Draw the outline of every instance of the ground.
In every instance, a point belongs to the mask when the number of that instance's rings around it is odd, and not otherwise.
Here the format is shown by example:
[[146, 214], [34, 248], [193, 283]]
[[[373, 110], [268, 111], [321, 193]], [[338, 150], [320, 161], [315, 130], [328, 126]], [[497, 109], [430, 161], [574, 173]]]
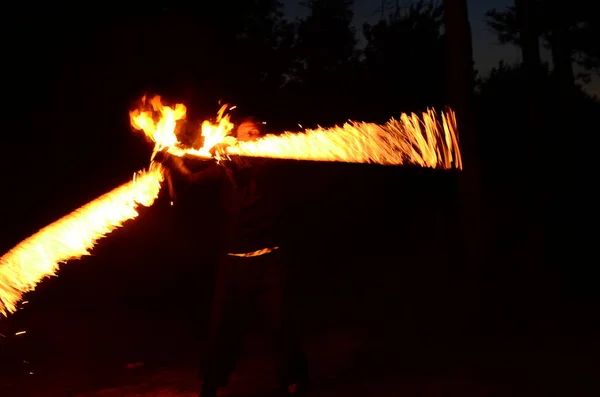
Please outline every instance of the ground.
[[[343, 328], [314, 335], [307, 340], [313, 386], [311, 396], [381, 396], [463, 397], [498, 396], [594, 396], [600, 390], [597, 375], [599, 367], [592, 352], [599, 346], [590, 345], [578, 346], [573, 338], [573, 345], [559, 344], [548, 340], [538, 343], [526, 340], [480, 341], [467, 347], [436, 345], [426, 338], [401, 341], [404, 335], [391, 339], [390, 333], [382, 332], [378, 334]], [[124, 363], [123, 367], [97, 372], [72, 370], [71, 374], [32, 375], [36, 381], [12, 390], [28, 396], [43, 397], [192, 397], [198, 392], [197, 367], [192, 361], [162, 365], [154, 363]], [[262, 342], [254, 334], [248, 340], [249, 346], [232, 377], [228, 392], [236, 396], [274, 396], [274, 374]]]

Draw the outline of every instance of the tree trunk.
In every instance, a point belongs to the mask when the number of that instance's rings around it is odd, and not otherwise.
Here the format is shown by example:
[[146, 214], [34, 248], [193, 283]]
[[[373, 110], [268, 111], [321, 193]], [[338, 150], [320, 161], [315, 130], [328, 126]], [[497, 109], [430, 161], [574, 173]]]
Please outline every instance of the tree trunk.
[[453, 316], [468, 316], [461, 319], [454, 318], [454, 322], [462, 322], [463, 327], [477, 309], [474, 305], [481, 300], [472, 296], [479, 295], [477, 282], [466, 285], [467, 281], [479, 278], [474, 276], [481, 274], [485, 249], [481, 225], [481, 199], [480, 164], [473, 108], [474, 71], [473, 64], [471, 31], [468, 17], [466, 0], [444, 0], [444, 9], [447, 73], [447, 100], [449, 105], [456, 113], [463, 165], [459, 178], [458, 218], [462, 231], [462, 240], [458, 241], [462, 253], [458, 259], [463, 263], [457, 263], [455, 269], [456, 278], [453, 293], [455, 297], [454, 302], [461, 307], [451, 311]]
[[556, 1], [545, 1], [550, 25], [550, 35], [549, 40], [550, 42], [554, 75], [560, 95], [566, 100], [570, 97], [574, 87], [574, 73], [572, 63], [572, 52], [568, 39], [569, 21], [565, 17], [565, 12]]
[[[575, 197], [574, 192], [581, 192], [581, 185], [576, 181], [585, 174], [586, 167], [581, 164], [582, 153], [579, 140], [575, 138], [578, 131], [583, 131], [588, 125], [581, 126], [578, 122], [578, 109], [576, 103], [577, 89], [574, 78], [572, 50], [568, 35], [571, 21], [568, 8], [560, 7], [557, 2], [546, 0], [545, 4], [548, 9], [550, 43], [553, 67], [553, 77], [557, 94], [554, 103], [547, 105], [551, 110], [552, 124], [547, 127], [544, 141], [543, 174], [543, 198], [540, 217], [544, 223], [546, 245], [545, 250], [544, 267], [559, 274], [570, 271], [583, 261], [578, 260], [577, 255], [581, 250], [577, 249], [581, 238], [572, 230], [580, 230], [579, 225], [572, 223], [572, 219], [577, 219], [577, 208], [583, 208], [581, 200], [564, 205]], [[565, 133], [571, 134], [571, 138], [564, 140]], [[559, 159], [554, 153], [565, 153]], [[557, 175], [569, 175], [561, 180]], [[590, 182], [583, 179], [583, 187]]]
[[543, 205], [546, 201], [544, 177], [546, 162], [544, 158], [545, 146], [548, 141], [547, 130], [544, 125], [545, 119], [541, 114], [541, 103], [542, 75], [539, 40], [540, 31], [537, 22], [536, 0], [515, 0], [523, 63], [526, 79], [526, 125], [522, 128], [526, 133], [522, 142], [526, 147], [524, 158], [519, 159], [523, 172], [519, 175], [517, 183], [520, 199], [517, 206], [520, 228], [525, 231], [523, 242], [514, 242], [523, 248], [521, 252], [516, 253], [515, 263], [520, 264], [513, 275], [515, 291], [521, 304], [522, 315], [530, 320], [541, 313], [540, 297], [548, 298], [540, 289], [544, 279], [540, 266], [543, 262], [545, 234], [543, 218], [544, 214]]
[[447, 98], [449, 106], [456, 112], [461, 151], [463, 162], [463, 170], [461, 174], [461, 200], [465, 206], [465, 231], [467, 238], [467, 248], [469, 261], [474, 265], [478, 265], [480, 260], [478, 252], [481, 245], [475, 242], [479, 235], [480, 187], [480, 163], [473, 109], [474, 70], [473, 65], [471, 33], [468, 17], [466, 0], [445, 0], [444, 5], [445, 33], [447, 59]]
[[539, 40], [539, 31], [536, 20], [535, 0], [515, 0], [520, 41], [523, 61], [522, 65], [524, 69], [526, 78], [526, 88], [527, 124], [524, 129], [527, 133], [525, 141], [527, 148], [525, 158], [521, 159], [523, 168], [528, 171], [524, 176], [523, 187], [525, 191], [523, 196], [534, 202], [526, 206], [524, 213], [532, 215], [538, 201], [539, 193], [535, 185], [539, 178], [538, 168], [542, 163], [540, 145], [546, 137], [541, 134], [543, 119], [540, 114], [541, 74], [541, 64]]
[[539, 42], [539, 27], [536, 22], [536, 17], [535, 2], [531, 0], [515, 0], [515, 4], [517, 12], [517, 19], [519, 24], [520, 38], [523, 60], [523, 65], [527, 74], [529, 87], [529, 95], [535, 97], [539, 88], [541, 69], [541, 62]]

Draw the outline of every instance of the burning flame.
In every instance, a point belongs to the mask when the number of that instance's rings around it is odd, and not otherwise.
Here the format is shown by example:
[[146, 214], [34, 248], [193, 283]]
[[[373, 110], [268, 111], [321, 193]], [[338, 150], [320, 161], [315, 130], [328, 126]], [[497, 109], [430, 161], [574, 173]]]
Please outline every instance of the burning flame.
[[227, 154], [235, 155], [321, 161], [330, 161], [392, 165], [414, 164], [423, 167], [462, 168], [462, 164], [456, 130], [456, 119], [453, 112], [442, 113], [439, 119], [432, 109], [420, 116], [403, 114], [398, 120], [392, 119], [385, 125], [357, 122], [350, 122], [341, 127], [309, 129], [301, 133], [286, 132], [279, 135], [267, 135], [255, 141], [239, 142], [231, 135], [234, 127], [227, 113], [227, 104], [221, 107], [214, 122], [204, 120], [199, 129], [204, 142], [200, 149], [185, 147], [179, 141], [176, 134], [177, 122], [185, 118], [187, 109], [182, 103], [172, 107], [163, 104], [159, 95], [149, 100], [142, 98], [142, 108], [130, 112], [131, 125], [155, 143], [149, 170], [135, 174], [134, 180], [100, 197], [50, 225], [20, 243], [0, 258], [0, 313], [6, 315], [15, 311], [17, 303], [25, 293], [34, 289], [37, 283], [46, 277], [55, 275], [60, 263], [88, 255], [98, 240], [138, 215], [138, 205], [150, 206], [158, 196], [164, 176], [162, 167], [152, 161], [157, 152], [166, 148], [171, 154], [211, 158], [210, 149], [221, 142], [229, 144]]
[[391, 119], [386, 125], [378, 125], [373, 123], [355, 122], [346, 123], [343, 127], [309, 129], [302, 133], [286, 132], [280, 135], [268, 135], [255, 141], [238, 142], [238, 144], [229, 148], [228, 153], [237, 155], [302, 160], [346, 162], [351, 163], [374, 163], [386, 165], [397, 165], [412, 164], [425, 167], [449, 169], [453, 167], [463, 169], [456, 133], [456, 121], [454, 113], [442, 114], [440, 120], [436, 119], [435, 111], [429, 110], [420, 118], [415, 114], [410, 115], [402, 114], [399, 120]]
[[[136, 109], [130, 113], [130, 120], [133, 127], [137, 129], [145, 132], [146, 136], [152, 140], [155, 144], [155, 151], [159, 151], [166, 147], [172, 147], [179, 143], [175, 134], [176, 122], [186, 117], [187, 108], [182, 104], [177, 104], [175, 107], [163, 106], [161, 100], [160, 96], [156, 96], [149, 101], [149, 106], [144, 109]], [[146, 97], [142, 97], [142, 104], [146, 106]]]
[[142, 205], [147, 207], [153, 204], [158, 195], [163, 177], [162, 168], [154, 162], [149, 171], [143, 171], [136, 174], [133, 180], [96, 199], [46, 227], [35, 234], [24, 240], [0, 258], [0, 311], [4, 316], [16, 311], [18, 302], [26, 292], [32, 291], [39, 282], [47, 277], [55, 275], [60, 263], [88, 255], [98, 240], [122, 225], [125, 221], [138, 217], [137, 206]]
[[186, 115], [186, 107], [182, 104], [177, 104], [173, 107], [163, 105], [160, 96], [155, 96], [147, 103], [146, 97], [142, 98], [142, 109], [137, 109], [130, 112], [131, 125], [136, 129], [144, 132], [145, 136], [155, 143], [154, 152], [167, 148], [170, 153], [180, 156], [187, 154], [198, 157], [212, 158], [209, 150], [217, 144], [225, 142], [234, 143], [230, 135], [234, 127], [227, 112], [228, 104], [223, 105], [217, 113], [216, 124], [206, 120], [201, 124], [200, 133], [204, 141], [201, 149], [186, 148], [181, 145], [175, 133], [177, 121], [184, 119]]
[[227, 105], [222, 106], [218, 113], [215, 125], [207, 120], [202, 123], [200, 131], [205, 140], [201, 149], [187, 148], [181, 145], [175, 135], [175, 123], [165, 120], [182, 119], [185, 115], [185, 106], [180, 104], [173, 108], [162, 104], [159, 96], [152, 99], [147, 110], [135, 110], [130, 113], [132, 125], [137, 129], [143, 131], [160, 149], [167, 147], [170, 153], [180, 156], [210, 157], [210, 148], [219, 143], [229, 143], [227, 154], [234, 155], [316, 161], [328, 161], [358, 163], [374, 163], [386, 165], [402, 165], [411, 164], [423, 167], [448, 169], [453, 168], [462, 169], [455, 115], [453, 111], [443, 112], [439, 116], [432, 110], [423, 113], [420, 118], [417, 114], [402, 114], [399, 119], [392, 119], [384, 125], [360, 122], [350, 122], [341, 127], [308, 129], [301, 133], [286, 132], [278, 135], [271, 134], [254, 141], [239, 142], [231, 135], [234, 126], [226, 113]]

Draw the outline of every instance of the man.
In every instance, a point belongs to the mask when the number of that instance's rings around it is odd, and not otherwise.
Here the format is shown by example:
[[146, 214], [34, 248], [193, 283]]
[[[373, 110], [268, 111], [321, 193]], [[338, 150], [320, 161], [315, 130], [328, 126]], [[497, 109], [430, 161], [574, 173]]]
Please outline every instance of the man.
[[[307, 357], [298, 340], [292, 325], [292, 317], [288, 311], [286, 268], [276, 226], [279, 220], [279, 203], [275, 199], [272, 183], [265, 171], [264, 162], [236, 157], [212, 163], [207, 169], [192, 173], [184, 164], [181, 158], [162, 152], [154, 159], [163, 163], [167, 169], [193, 183], [215, 183], [220, 187], [225, 206], [225, 250], [220, 261], [210, 323], [208, 352], [205, 362], [204, 380], [201, 393], [202, 397], [216, 396], [218, 389], [226, 386], [228, 379], [234, 368], [241, 346], [241, 327], [244, 315], [250, 311], [248, 305], [258, 306], [262, 311], [275, 354], [279, 380], [284, 393], [294, 395], [305, 395], [308, 379]], [[252, 141], [262, 136], [258, 126], [252, 122], [244, 122], [236, 129], [237, 141]]]

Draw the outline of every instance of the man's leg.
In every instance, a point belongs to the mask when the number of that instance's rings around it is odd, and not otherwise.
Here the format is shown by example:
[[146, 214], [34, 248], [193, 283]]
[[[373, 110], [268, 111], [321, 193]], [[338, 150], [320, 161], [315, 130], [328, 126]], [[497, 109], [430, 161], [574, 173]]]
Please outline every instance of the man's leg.
[[264, 316], [265, 324], [274, 352], [280, 385], [286, 388], [295, 383], [301, 387], [306, 387], [308, 382], [308, 360], [296, 329], [295, 319], [292, 310], [292, 305], [289, 298], [285, 265], [282, 254], [276, 251], [261, 258], [264, 271], [263, 280], [263, 287], [259, 299], [259, 307]]
[[207, 353], [203, 361], [204, 371], [204, 387], [215, 389], [225, 386], [231, 373], [233, 372], [241, 346], [241, 318], [243, 314], [248, 292], [243, 283], [240, 282], [243, 275], [239, 274], [241, 270], [236, 258], [224, 257], [219, 265], [217, 281], [214, 294], [208, 336]]

